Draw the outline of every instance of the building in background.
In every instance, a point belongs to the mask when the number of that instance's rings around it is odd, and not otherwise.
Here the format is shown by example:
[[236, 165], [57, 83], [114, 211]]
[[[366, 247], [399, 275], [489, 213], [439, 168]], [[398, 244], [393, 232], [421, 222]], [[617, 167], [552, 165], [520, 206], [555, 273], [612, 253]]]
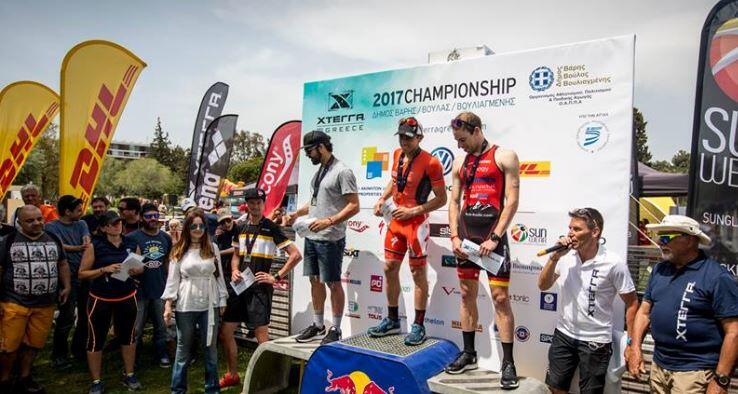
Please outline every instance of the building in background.
[[110, 145], [108, 152], [109, 157], [120, 159], [138, 159], [146, 157], [148, 154], [149, 148], [149, 144], [121, 141], [113, 141]]

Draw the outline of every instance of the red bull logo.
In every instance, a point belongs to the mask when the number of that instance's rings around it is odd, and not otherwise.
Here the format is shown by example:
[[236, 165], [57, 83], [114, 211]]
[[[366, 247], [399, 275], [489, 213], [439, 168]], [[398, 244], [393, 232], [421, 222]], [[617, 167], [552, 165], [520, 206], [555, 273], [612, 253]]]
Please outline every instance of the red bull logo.
[[394, 394], [394, 387], [389, 387], [386, 391], [382, 388], [367, 375], [363, 372], [359, 371], [354, 371], [349, 374], [340, 376], [333, 378], [333, 372], [327, 369], [327, 380], [328, 384], [325, 389], [325, 392], [336, 392], [340, 394]]

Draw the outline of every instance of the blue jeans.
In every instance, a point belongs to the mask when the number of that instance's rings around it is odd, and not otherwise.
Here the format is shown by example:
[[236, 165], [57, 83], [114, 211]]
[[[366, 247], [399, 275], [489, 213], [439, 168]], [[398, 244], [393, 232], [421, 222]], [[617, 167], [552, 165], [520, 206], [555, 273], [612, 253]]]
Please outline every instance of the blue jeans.
[[[171, 388], [171, 392], [178, 394], [187, 392], [187, 371], [194, 341], [196, 323], [200, 328], [199, 332], [200, 336], [199, 341], [202, 346], [205, 363], [205, 393], [219, 393], [219, 385], [217, 369], [217, 335], [213, 335], [212, 343], [207, 344], [207, 328], [208, 326], [207, 311], [200, 312], [176, 312], [175, 319], [177, 330], [177, 346], [172, 378]], [[218, 313], [216, 309], [215, 314], [215, 327], [218, 328]]]
[[304, 276], [318, 276], [322, 283], [340, 282], [341, 278], [341, 269], [345, 245], [345, 238], [335, 241], [319, 241], [306, 238], [305, 240], [303, 265], [304, 271]]
[[166, 326], [163, 317], [163, 312], [164, 300], [160, 299], [143, 299], [137, 298], [138, 310], [135, 328], [136, 329], [137, 359], [140, 355], [138, 350], [142, 349], [142, 339], [144, 328], [148, 319], [152, 320], [154, 331], [154, 337], [155, 353], [158, 361], [162, 358], [168, 358], [166, 345], [167, 337]]

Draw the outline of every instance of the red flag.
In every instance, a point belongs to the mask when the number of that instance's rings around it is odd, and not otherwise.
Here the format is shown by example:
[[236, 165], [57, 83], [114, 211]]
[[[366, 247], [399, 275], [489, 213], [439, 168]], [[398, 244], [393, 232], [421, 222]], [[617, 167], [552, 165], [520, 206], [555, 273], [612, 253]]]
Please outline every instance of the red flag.
[[288, 185], [293, 168], [299, 154], [301, 130], [301, 121], [289, 121], [279, 126], [274, 132], [270, 141], [257, 183], [257, 187], [265, 191], [266, 195], [266, 199], [264, 211], [264, 215], [268, 216], [272, 211], [280, 206]]

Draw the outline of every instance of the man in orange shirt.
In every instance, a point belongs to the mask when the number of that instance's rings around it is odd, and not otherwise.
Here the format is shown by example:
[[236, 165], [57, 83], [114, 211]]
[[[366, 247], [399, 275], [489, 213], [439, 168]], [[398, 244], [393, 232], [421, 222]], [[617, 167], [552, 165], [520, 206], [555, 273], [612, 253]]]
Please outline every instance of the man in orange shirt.
[[[34, 205], [40, 209], [45, 223], [48, 223], [59, 218], [56, 208], [52, 205], [47, 204], [43, 204], [39, 190], [37, 186], [33, 184], [28, 184], [23, 186], [20, 191], [22, 199], [26, 205]], [[18, 211], [17, 209], [12, 221], [12, 223], [15, 223]]]
[[[427, 256], [426, 251], [430, 234], [428, 220], [428, 213], [445, 205], [447, 200], [442, 167], [439, 160], [426, 151], [422, 150], [419, 145], [423, 137], [422, 127], [414, 117], [400, 119], [398, 130], [400, 149], [395, 151], [392, 173], [392, 178], [374, 208], [375, 215], [380, 216], [391, 209], [391, 219], [385, 237], [385, 265], [384, 270], [387, 282], [388, 315], [376, 326], [369, 329], [368, 334], [373, 337], [380, 337], [400, 333], [398, 302], [400, 291], [399, 271], [406, 252], [409, 252], [409, 263], [415, 285], [414, 299], [415, 309], [415, 318], [410, 332], [405, 338], [405, 344], [409, 346], [422, 344], [426, 339], [424, 320], [428, 296], [428, 285], [426, 263]], [[431, 189], [434, 194], [434, 199], [428, 200]], [[387, 201], [391, 196], [392, 202]]]

